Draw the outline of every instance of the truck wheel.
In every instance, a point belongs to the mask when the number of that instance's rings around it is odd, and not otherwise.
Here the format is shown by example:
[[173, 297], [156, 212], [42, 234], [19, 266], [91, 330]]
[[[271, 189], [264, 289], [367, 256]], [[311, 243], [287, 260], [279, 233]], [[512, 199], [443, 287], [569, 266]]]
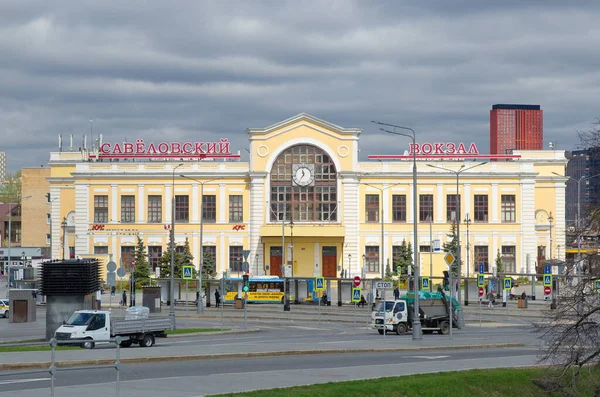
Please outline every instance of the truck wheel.
[[382, 335], [384, 334], [384, 330], [382, 329], [378, 329], [379, 334]]
[[95, 347], [95, 343], [90, 339], [89, 339], [85, 341], [81, 344], [82, 349], [83, 348], [88, 349], [93, 349]]
[[146, 336], [145, 334], [140, 344], [140, 346], [143, 347], [149, 347], [153, 346], [154, 342], [154, 339], [152, 335], [147, 334]]
[[132, 345], [132, 341], [130, 340], [125, 340], [120, 342], [120, 347], [124, 347], [125, 348], [130, 347]]
[[396, 331], [398, 335], [401, 335], [406, 333], [407, 332], [407, 328], [406, 324], [402, 323], [398, 323], [400, 324], [397, 324]]
[[6, 312], [5, 310], [4, 317], [4, 318], [8, 318], [9, 316], [9, 310], [7, 310]]
[[445, 321], [441, 323], [440, 330], [437, 332], [444, 335], [448, 335], [450, 331], [450, 327], [449, 322]]

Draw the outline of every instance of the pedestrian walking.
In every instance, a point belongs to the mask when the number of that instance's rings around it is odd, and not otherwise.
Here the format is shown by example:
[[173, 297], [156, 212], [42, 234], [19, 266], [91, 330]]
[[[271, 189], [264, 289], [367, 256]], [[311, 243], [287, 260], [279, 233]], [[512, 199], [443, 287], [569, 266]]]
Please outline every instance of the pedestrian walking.
[[495, 292], [496, 291], [490, 291], [488, 295], [488, 307], [494, 307], [494, 303], [495, 297], [494, 298]]
[[221, 301], [221, 297], [220, 293], [218, 289], [216, 289], [214, 294], [215, 296], [215, 303], [217, 308], [220, 307]]
[[123, 291], [122, 298], [121, 302], [123, 306], [127, 306], [127, 295], [126, 291]]
[[398, 288], [398, 287], [397, 285], [393, 291], [394, 297], [395, 300], [399, 300], [400, 296], [400, 292]]

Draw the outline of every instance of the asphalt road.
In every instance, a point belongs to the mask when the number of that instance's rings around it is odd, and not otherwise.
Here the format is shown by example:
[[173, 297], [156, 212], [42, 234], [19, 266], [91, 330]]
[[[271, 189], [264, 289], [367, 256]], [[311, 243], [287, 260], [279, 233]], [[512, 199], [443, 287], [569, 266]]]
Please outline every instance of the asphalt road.
[[[335, 354], [206, 360], [127, 365], [122, 366], [119, 383], [121, 396], [140, 396], [159, 395], [163, 397], [180, 397], [287, 386], [420, 373], [501, 366], [527, 366], [536, 364], [536, 348], [505, 348], [501, 349], [462, 349], [383, 353]], [[85, 396], [90, 397], [116, 395], [116, 371], [112, 369], [64, 370], [58, 373], [55, 380], [55, 395], [66, 396]], [[0, 396], [14, 395], [14, 391], [19, 391], [19, 397], [49, 395], [50, 377], [44, 374], [26, 375], [3, 374], [0, 378]]]

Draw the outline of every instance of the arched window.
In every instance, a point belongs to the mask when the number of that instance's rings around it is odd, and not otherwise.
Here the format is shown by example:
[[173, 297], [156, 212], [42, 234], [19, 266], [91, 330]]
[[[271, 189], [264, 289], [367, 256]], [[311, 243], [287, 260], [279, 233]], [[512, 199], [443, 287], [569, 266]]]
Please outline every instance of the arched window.
[[336, 222], [338, 206], [337, 189], [337, 174], [335, 166], [329, 155], [322, 150], [312, 145], [298, 145], [289, 148], [279, 155], [270, 172], [271, 192], [271, 212], [270, 216], [271, 222], [282, 221], [317, 222]]

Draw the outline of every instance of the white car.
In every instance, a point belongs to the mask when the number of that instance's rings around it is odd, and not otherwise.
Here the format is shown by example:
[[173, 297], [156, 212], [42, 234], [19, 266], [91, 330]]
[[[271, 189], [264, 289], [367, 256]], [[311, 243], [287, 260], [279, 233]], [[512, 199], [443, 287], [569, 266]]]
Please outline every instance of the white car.
[[1, 315], [5, 318], [7, 318], [9, 315], [9, 300], [7, 299], [0, 299], [0, 315]]

